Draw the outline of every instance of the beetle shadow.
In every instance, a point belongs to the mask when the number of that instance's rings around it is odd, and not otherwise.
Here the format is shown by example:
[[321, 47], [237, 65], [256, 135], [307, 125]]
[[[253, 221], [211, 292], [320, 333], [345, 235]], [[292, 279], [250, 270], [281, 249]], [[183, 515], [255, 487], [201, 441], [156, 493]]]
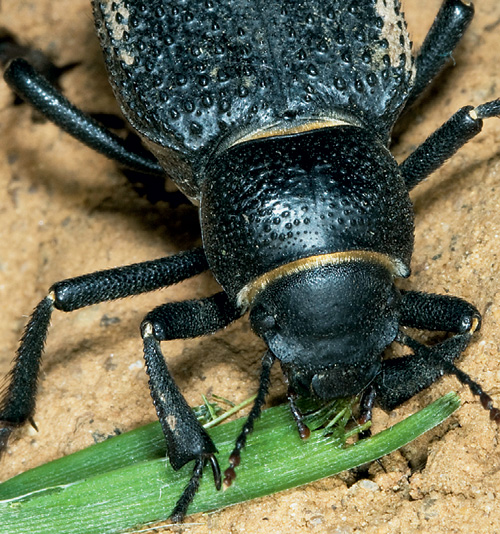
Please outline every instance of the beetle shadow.
[[[75, 172], [73, 167], [65, 168], [57, 165], [32, 148], [22, 147], [22, 163], [26, 168], [19, 169], [24, 172], [32, 168], [43, 168], [45, 172], [32, 175], [32, 190], [45, 186], [50, 195], [60, 197], [54, 200], [67, 204], [72, 203], [81, 206], [80, 198], [85, 198], [85, 205], [82, 211], [90, 205], [88, 212], [90, 216], [97, 213], [114, 213], [128, 218], [139, 231], [148, 232], [162, 232], [169, 237], [168, 249], [184, 250], [200, 245], [200, 231], [197, 210], [166, 176], [152, 176], [121, 168], [115, 162], [116, 176], [112, 176], [108, 166], [102, 165], [104, 172], [109, 174], [109, 184], [105, 184], [104, 188], [109, 191], [109, 195], [102, 191], [96, 195], [92, 190], [94, 186], [85, 184], [83, 180], [75, 184], [79, 178], [68, 180], [68, 172]], [[91, 72], [93, 91], [101, 93], [108, 93], [109, 98], [95, 98], [95, 102], [103, 102], [104, 108], [99, 112], [90, 112], [83, 106], [77, 106], [97, 120], [106, 128], [121, 137], [133, 152], [152, 155], [143, 145], [138, 135], [134, 133], [121, 113], [112, 93], [99, 44], [93, 26], [89, 23], [87, 40], [89, 44], [83, 61], [65, 65], [53, 64], [46, 55], [39, 51], [35, 52], [52, 66], [55, 73], [51, 82], [59, 87], [59, 77], [77, 68], [83, 69], [82, 73]], [[33, 111], [31, 123], [45, 123], [50, 121]], [[17, 57], [31, 53], [31, 49], [22, 50], [22, 54], [15, 49], [12, 53]], [[0, 28], [0, 60], [2, 51], [2, 33]], [[105, 102], [114, 102], [114, 106], [107, 106]], [[73, 77], [70, 83], [76, 83], [77, 77]], [[105, 162], [105, 156], [95, 156]], [[122, 183], [117, 183], [119, 174], [122, 178]], [[20, 103], [13, 99], [12, 106]], [[29, 107], [29, 105], [21, 101], [21, 105]], [[37, 67], [39, 62], [31, 60]], [[45, 74], [46, 69], [38, 67]], [[7, 128], [15, 129], [13, 124]], [[18, 146], [23, 146], [22, 139]], [[15, 159], [20, 160], [15, 153]]]
[[[193, 248], [201, 244], [201, 234], [197, 207], [189, 202], [178, 202], [181, 192], [173, 192], [174, 198], [173, 202], [168, 202], [168, 195], [163, 199], [153, 203], [145, 196], [139, 196], [125, 176], [119, 171], [110, 171], [103, 166], [103, 172], [109, 175], [109, 180], [96, 191], [94, 185], [85, 183], [83, 177], [77, 176], [68, 180], [68, 169], [58, 166], [35, 150], [23, 147], [22, 158], [15, 165], [21, 165], [13, 169], [13, 173], [28, 174], [31, 182], [30, 194], [41, 188], [45, 189], [51, 201], [46, 210], [54, 209], [50, 206], [68, 205], [80, 212], [78, 216], [92, 218], [102, 216], [109, 221], [110, 217], [116, 217], [117, 222], [123, 221], [138, 234], [156, 236], [165, 243], [165, 249], [173, 253]], [[32, 167], [43, 166], [43, 173], [34, 173]], [[164, 180], [160, 177], [161, 185]]]
[[[243, 381], [251, 394], [258, 389], [261, 359], [266, 346], [250, 330], [247, 317], [245, 316], [231, 326], [212, 335], [192, 340], [182, 340], [182, 350], [176, 340], [162, 342], [162, 351], [169, 369], [182, 393], [194, 388], [207, 395], [215, 393], [231, 400], [233, 399], [227, 384], [233, 382], [239, 384]], [[86, 354], [99, 354], [102, 367], [102, 373], [110, 384], [117, 379], [118, 374], [111, 372], [119, 364], [120, 377], [126, 363], [118, 360], [118, 354], [125, 354], [123, 346], [134, 347], [135, 361], [142, 361], [142, 344], [139, 330], [142, 314], [128, 313], [125, 320], [110, 321], [109, 324], [97, 323], [94, 331], [90, 334], [76, 332], [57, 348], [49, 350], [43, 365], [43, 375], [54, 375], [63, 367], [85, 366]], [[141, 370], [138, 366], [136, 376], [140, 377], [137, 386], [145, 389], [149, 395], [147, 374], [144, 364]], [[274, 380], [271, 398], [281, 394], [279, 380]], [[113, 365], [108, 367], [110, 359], [103, 356], [114, 354]], [[202, 386], [207, 377], [211, 377], [211, 386]], [[218, 385], [213, 385], [214, 377], [221, 377]], [[109, 332], [118, 322], [117, 331]], [[125, 333], [128, 339], [121, 338], [120, 333]], [[82, 392], [88, 386], [82, 385]], [[236, 389], [245, 389], [244, 385]], [[117, 347], [123, 341], [124, 345]]]
[[[416, 214], [422, 213], [431, 208], [437, 202], [442, 202], [442, 198], [447, 198], [452, 192], [464, 189], [464, 186], [470, 186], [472, 176], [478, 175], [478, 170], [483, 166], [489, 167], [489, 162], [500, 159], [500, 149], [497, 152], [491, 155], [486, 159], [478, 159], [470, 162], [453, 173], [449, 173], [446, 177], [440, 179], [432, 175], [424, 181], [436, 180], [431, 187], [421, 192], [417, 188], [412, 195], [412, 199], [414, 210]], [[481, 183], [476, 181], [477, 186], [480, 187]]]

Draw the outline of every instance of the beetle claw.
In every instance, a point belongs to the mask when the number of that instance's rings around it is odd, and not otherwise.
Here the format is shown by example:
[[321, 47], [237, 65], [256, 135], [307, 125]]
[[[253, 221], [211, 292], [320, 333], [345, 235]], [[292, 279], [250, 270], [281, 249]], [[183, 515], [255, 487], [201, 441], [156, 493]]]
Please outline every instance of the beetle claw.
[[222, 482], [220, 466], [217, 459], [214, 454], [210, 454], [208, 457], [208, 461], [210, 462], [213, 474], [215, 486], [217, 490], [220, 490], [222, 486]]
[[0, 421], [0, 458], [5, 451], [7, 447], [8, 440], [14, 428], [14, 427], [10, 422]]

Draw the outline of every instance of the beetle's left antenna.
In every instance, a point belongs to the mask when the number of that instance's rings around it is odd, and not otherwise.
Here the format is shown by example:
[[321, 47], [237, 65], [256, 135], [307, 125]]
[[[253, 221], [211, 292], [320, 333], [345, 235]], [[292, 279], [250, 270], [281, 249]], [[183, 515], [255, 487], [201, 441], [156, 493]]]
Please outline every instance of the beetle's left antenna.
[[10, 62], [4, 74], [4, 79], [12, 90], [49, 120], [66, 132], [87, 146], [126, 167], [143, 173], [164, 176], [164, 170], [154, 158], [134, 151], [127, 147], [122, 139], [108, 130], [97, 121], [74, 106], [42, 75], [38, 72], [25, 60], [21, 58], [16, 58]]
[[260, 415], [270, 384], [270, 374], [272, 366], [275, 360], [274, 354], [268, 349], [263, 357], [258, 392], [251, 411], [236, 441], [235, 446], [229, 458], [229, 467], [225, 470], [224, 486], [229, 487], [236, 478], [235, 468], [240, 464], [240, 454], [246, 443], [247, 437], [253, 430], [254, 422]]

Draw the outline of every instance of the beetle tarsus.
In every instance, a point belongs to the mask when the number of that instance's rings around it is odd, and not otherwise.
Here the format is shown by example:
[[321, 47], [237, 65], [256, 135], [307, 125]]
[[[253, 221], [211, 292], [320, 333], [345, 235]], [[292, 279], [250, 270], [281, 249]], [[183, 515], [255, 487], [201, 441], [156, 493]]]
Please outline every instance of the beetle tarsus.
[[478, 119], [482, 119], [494, 117], [500, 117], [500, 99], [495, 99], [495, 100], [485, 103], [476, 107], [474, 110], [478, 118]]
[[203, 471], [206, 463], [205, 457], [200, 459], [196, 460], [194, 468], [189, 482], [175, 506], [170, 516], [171, 521], [175, 523], [182, 522], [186, 514], [187, 510], [195, 495], [199, 487], [200, 482], [203, 475]]
[[215, 486], [217, 490], [221, 490], [221, 473], [218, 461], [214, 454], [208, 454], [196, 460], [190, 480], [176, 504], [170, 516], [171, 521], [175, 523], [182, 522], [187, 512], [189, 506], [193, 500], [198, 490], [203, 474], [204, 469], [207, 463], [210, 462], [213, 474]]
[[494, 406], [493, 400], [490, 395], [483, 391], [482, 387], [466, 373], [459, 369], [454, 364], [449, 364], [446, 369], [446, 373], [455, 375], [462, 384], [467, 385], [473, 394], [479, 397], [480, 402], [483, 408], [489, 411], [490, 419], [499, 425], [500, 425], [500, 409]]

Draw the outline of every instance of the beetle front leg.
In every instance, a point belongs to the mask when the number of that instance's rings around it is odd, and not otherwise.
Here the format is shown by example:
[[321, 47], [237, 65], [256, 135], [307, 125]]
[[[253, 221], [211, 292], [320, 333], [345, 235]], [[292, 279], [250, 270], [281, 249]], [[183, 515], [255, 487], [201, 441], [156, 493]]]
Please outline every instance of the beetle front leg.
[[458, 334], [473, 333], [479, 329], [481, 324], [481, 316], [478, 310], [470, 303], [458, 297], [403, 290], [402, 294], [400, 325], [422, 330], [443, 331]]
[[167, 442], [167, 452], [169, 460], [174, 470], [178, 470], [191, 460], [195, 461], [191, 479], [177, 503], [171, 515], [173, 521], [178, 522], [182, 520], [199, 487], [205, 465], [210, 461], [216, 488], [221, 489], [221, 473], [215, 454], [217, 450], [211, 438], [196, 418], [171, 376], [160, 349], [160, 341], [190, 338], [213, 333], [241, 316], [241, 312], [230, 301], [225, 293], [219, 293], [211, 297], [204, 299], [171, 303], [158, 307], [148, 314], [142, 323], [141, 328], [144, 345], [144, 354], [152, 399]]
[[27, 325], [5, 388], [1, 393], [0, 406], [0, 454], [4, 451], [13, 429], [29, 420], [35, 426], [32, 418], [34, 413], [37, 388], [37, 379], [51, 315], [54, 309], [69, 312], [97, 303], [125, 297], [155, 290], [184, 280], [202, 272], [208, 268], [203, 248], [199, 248], [172, 256], [122, 267], [97, 272], [61, 281], [53, 285], [48, 294], [35, 309]]
[[462, 353], [469, 343], [473, 332], [480, 326], [480, 315], [476, 308], [469, 303], [457, 297], [423, 293], [414, 291], [402, 291], [400, 325], [422, 330], [445, 331], [457, 334], [432, 347], [426, 346], [400, 332], [396, 341], [412, 349], [413, 355], [384, 361], [381, 373], [376, 381], [377, 401], [384, 409], [391, 410], [429, 386], [450, 370], [453, 363]]
[[374, 383], [378, 404], [386, 411], [392, 410], [431, 385], [444, 375], [454, 373], [455, 369], [453, 362], [458, 359], [468, 345], [471, 338], [471, 334], [464, 334], [456, 335], [432, 347], [420, 343], [410, 337], [400, 333], [396, 339], [397, 342], [408, 347], [412, 350], [412, 355], [383, 361], [381, 371]]
[[386, 410], [393, 409], [432, 384], [445, 374], [452, 374], [471, 389], [472, 393], [480, 397], [481, 405], [490, 411], [490, 418], [500, 424], [500, 411], [494, 407], [491, 397], [483, 391], [482, 387], [454, 365], [455, 360], [459, 358], [468, 345], [474, 332], [480, 328], [481, 316], [474, 306], [460, 298], [409, 291], [402, 291], [401, 325], [421, 329], [437, 331], [446, 331], [456, 334], [434, 346], [427, 346], [402, 333], [398, 334], [396, 341], [410, 348], [414, 355], [383, 361], [381, 373], [377, 377], [374, 385], [379, 405]]

